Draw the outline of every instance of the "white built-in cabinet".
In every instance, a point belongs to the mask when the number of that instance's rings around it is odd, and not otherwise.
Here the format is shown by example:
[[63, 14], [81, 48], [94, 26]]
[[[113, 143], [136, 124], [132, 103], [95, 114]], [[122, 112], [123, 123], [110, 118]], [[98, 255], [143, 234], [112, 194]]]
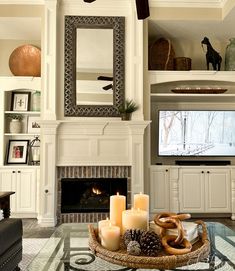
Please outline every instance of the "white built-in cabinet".
[[37, 187], [39, 179], [39, 167], [5, 167], [0, 169], [0, 191], [13, 191], [16, 193], [10, 196], [10, 200], [11, 206], [11, 213], [13, 217], [37, 217]]
[[151, 171], [150, 184], [150, 194], [151, 192], [150, 201], [150, 212], [152, 213], [156, 213], [160, 212], [169, 211], [170, 205], [169, 196], [170, 198], [170, 193], [169, 184], [170, 186], [169, 179], [169, 168], [167, 167], [153, 167]]
[[180, 208], [180, 212], [189, 212], [200, 213], [204, 212], [211, 213], [215, 212], [218, 213], [227, 213], [231, 212], [231, 184], [230, 169], [212, 168], [205, 168], [202, 167], [198, 168], [181, 168], [179, 176], [179, 188]]
[[150, 211], [152, 214], [165, 211], [195, 213], [199, 214], [206, 213], [233, 213], [232, 204], [234, 200], [232, 196], [233, 182], [231, 175], [233, 171], [232, 167], [220, 166], [216, 167], [204, 166], [196, 166], [192, 167], [188, 166], [156, 166], [150, 166]]

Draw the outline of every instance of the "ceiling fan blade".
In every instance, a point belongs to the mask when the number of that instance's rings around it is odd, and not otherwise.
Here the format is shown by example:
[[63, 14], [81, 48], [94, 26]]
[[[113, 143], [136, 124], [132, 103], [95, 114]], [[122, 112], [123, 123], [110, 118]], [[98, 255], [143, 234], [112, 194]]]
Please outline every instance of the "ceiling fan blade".
[[103, 87], [104, 90], [108, 90], [112, 88], [113, 86], [114, 85], [110, 84]]
[[113, 81], [113, 77], [103, 76], [99, 76], [98, 75], [97, 80], [99, 80], [112, 81]]

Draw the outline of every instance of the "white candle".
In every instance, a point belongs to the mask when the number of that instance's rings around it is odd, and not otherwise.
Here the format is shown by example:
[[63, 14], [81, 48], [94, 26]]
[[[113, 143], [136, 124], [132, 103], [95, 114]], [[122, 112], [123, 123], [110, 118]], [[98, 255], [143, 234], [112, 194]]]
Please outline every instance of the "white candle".
[[[148, 217], [148, 222], [149, 220], [149, 195], [145, 194], [142, 194], [142, 192], [138, 193], [140, 194], [135, 194], [134, 197], [134, 209], [138, 209], [142, 210], [147, 211]], [[147, 229], [148, 230], [149, 228], [149, 223]]]
[[105, 226], [109, 226], [110, 222], [109, 218], [106, 218], [106, 220], [102, 220], [98, 222], [98, 235], [101, 240], [101, 228]]
[[122, 213], [126, 208], [126, 197], [122, 195], [118, 195], [120, 194], [118, 192], [117, 195], [114, 195], [110, 197], [110, 220], [112, 224], [120, 227], [121, 229], [122, 225]]
[[149, 195], [145, 194], [142, 194], [140, 191], [140, 194], [135, 194], [134, 197], [134, 209], [138, 209], [146, 211], [149, 213]]
[[109, 226], [103, 226], [101, 229], [101, 245], [107, 249], [113, 251], [115, 251], [119, 249], [120, 243], [120, 228], [117, 226], [112, 226], [110, 222]]
[[124, 234], [127, 229], [140, 229], [147, 230], [148, 228], [148, 215], [147, 211], [139, 210], [141, 209], [135, 210], [137, 209], [133, 209], [129, 210], [123, 211], [122, 216], [122, 233]]
[[39, 161], [40, 159], [40, 154], [33, 154], [33, 159], [31, 160], [35, 161]]

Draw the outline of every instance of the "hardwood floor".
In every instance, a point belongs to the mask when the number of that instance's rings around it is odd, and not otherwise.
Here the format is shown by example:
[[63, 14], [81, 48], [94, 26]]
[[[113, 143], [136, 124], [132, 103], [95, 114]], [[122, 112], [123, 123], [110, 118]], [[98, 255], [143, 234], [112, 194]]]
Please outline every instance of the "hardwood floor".
[[[45, 228], [47, 227], [41, 227], [37, 224], [37, 220], [35, 219], [23, 219], [23, 238], [49, 238], [52, 234], [55, 231], [56, 227], [51, 227]], [[204, 221], [212, 222], [216, 222], [221, 223], [225, 225], [234, 231], [235, 231], [235, 221], [233, 221], [229, 218], [198, 218], [196, 219], [201, 219]]]

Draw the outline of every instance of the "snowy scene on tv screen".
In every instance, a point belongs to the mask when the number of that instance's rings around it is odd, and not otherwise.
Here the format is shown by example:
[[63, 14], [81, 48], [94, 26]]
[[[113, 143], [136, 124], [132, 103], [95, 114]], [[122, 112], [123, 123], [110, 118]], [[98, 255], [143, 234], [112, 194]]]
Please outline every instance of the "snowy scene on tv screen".
[[158, 154], [161, 156], [235, 156], [235, 111], [159, 111], [159, 139]]

